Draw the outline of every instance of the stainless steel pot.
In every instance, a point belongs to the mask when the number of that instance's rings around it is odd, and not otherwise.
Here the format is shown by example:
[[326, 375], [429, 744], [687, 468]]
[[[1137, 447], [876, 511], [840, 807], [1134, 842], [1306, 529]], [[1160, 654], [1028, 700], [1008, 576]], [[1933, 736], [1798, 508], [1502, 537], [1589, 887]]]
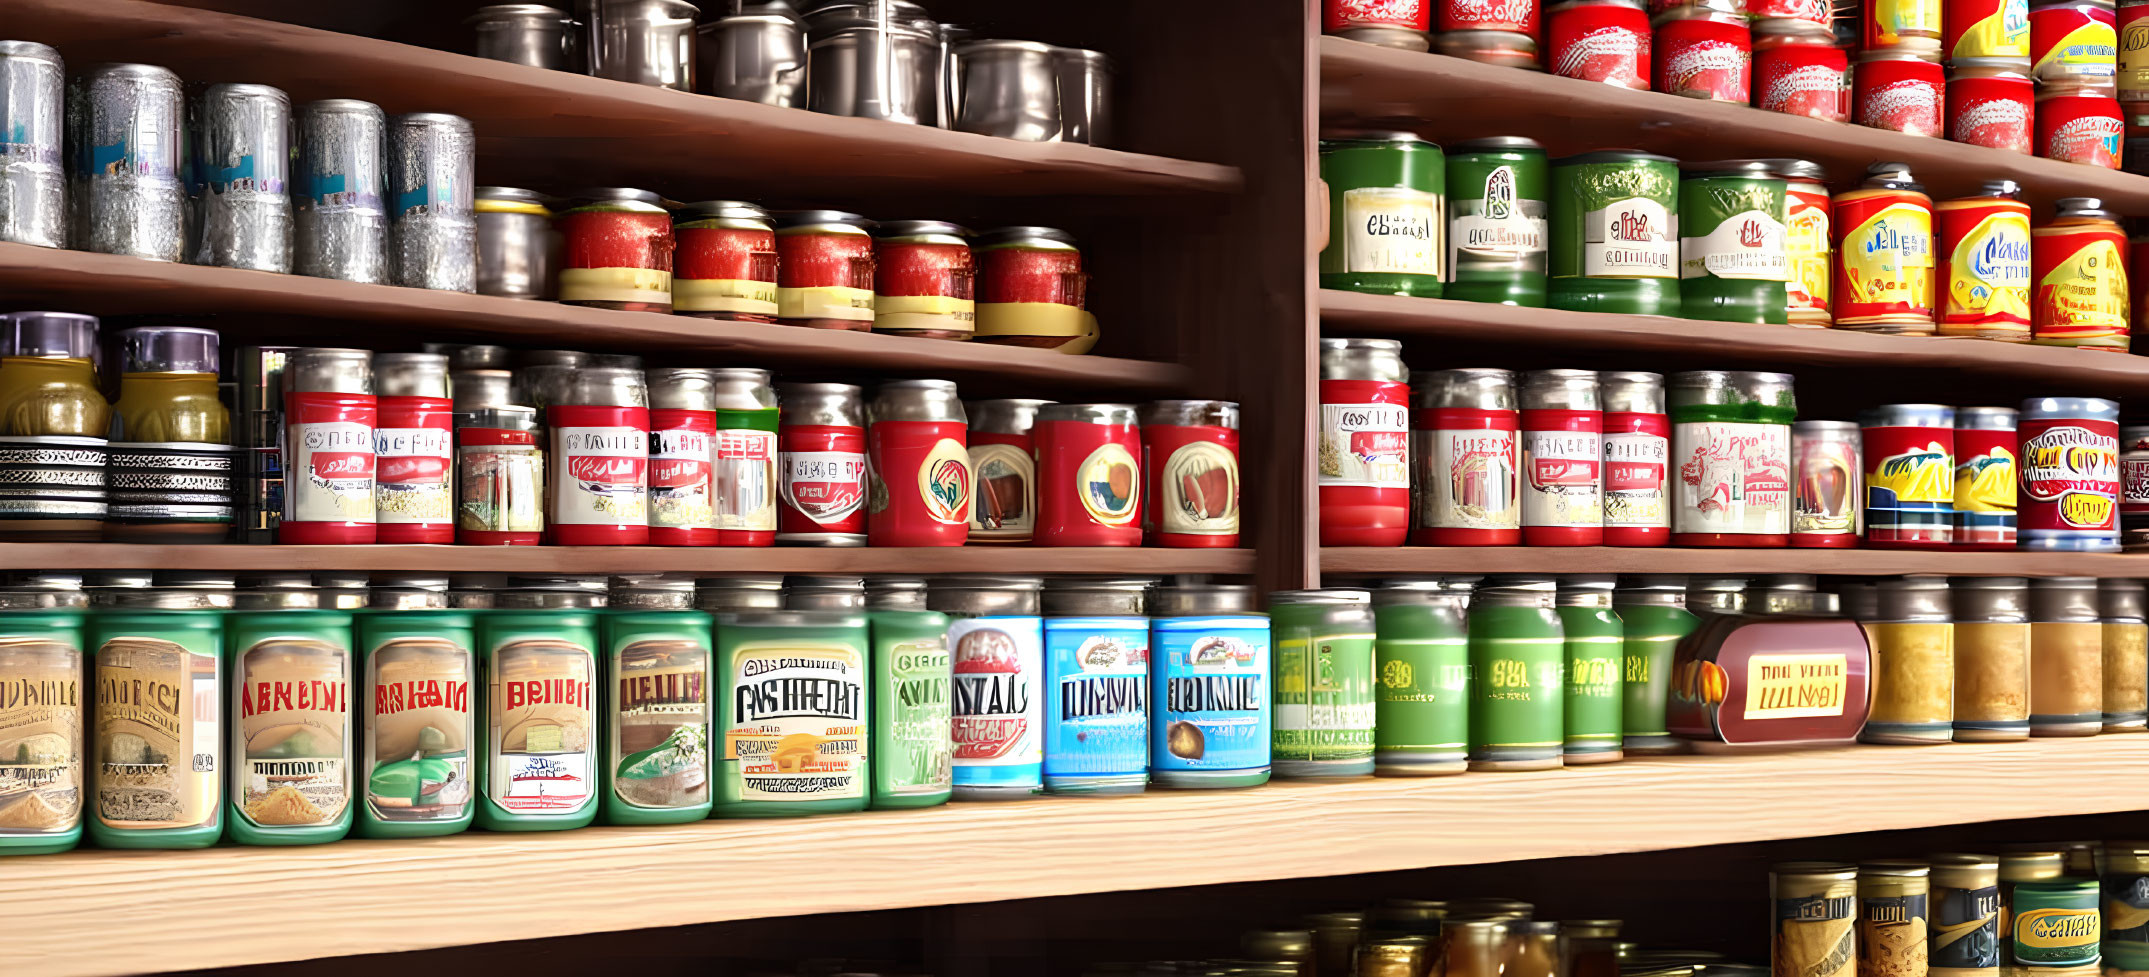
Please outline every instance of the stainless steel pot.
[[1056, 47], [1023, 40], [986, 40], [967, 43], [955, 51], [962, 87], [955, 129], [1030, 142], [1059, 141], [1061, 124]]
[[1058, 80], [1058, 94], [1061, 119], [1061, 141], [1100, 146], [1111, 145], [1114, 133], [1111, 101], [1115, 68], [1110, 58], [1098, 51], [1059, 47], [1055, 52]]
[[942, 54], [938, 26], [920, 7], [904, 0], [840, 3], [817, 8], [808, 15], [810, 109], [821, 113], [938, 126]]
[[593, 76], [682, 91], [693, 91], [695, 69], [695, 22], [700, 10], [684, 0], [583, 0], [588, 9], [588, 73]]
[[700, 63], [697, 67], [705, 94], [789, 107], [803, 107], [806, 101], [807, 55], [804, 25], [786, 4], [777, 2], [747, 8], [744, 12], [701, 25], [699, 29]]
[[478, 57], [557, 70], [581, 71], [581, 41], [575, 20], [564, 11], [546, 5], [533, 3], [484, 6], [464, 21], [475, 33], [475, 53]]

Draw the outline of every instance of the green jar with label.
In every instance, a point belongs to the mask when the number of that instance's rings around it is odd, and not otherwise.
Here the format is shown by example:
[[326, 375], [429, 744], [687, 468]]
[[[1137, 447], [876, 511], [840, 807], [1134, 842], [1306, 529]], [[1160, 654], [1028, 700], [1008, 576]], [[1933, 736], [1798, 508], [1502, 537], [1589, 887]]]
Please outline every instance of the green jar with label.
[[1557, 583], [1557, 611], [1564, 637], [1566, 672], [1564, 683], [1564, 765], [1582, 765], [1617, 761], [1623, 758], [1624, 650], [1624, 624], [1613, 608], [1615, 578], [1611, 575], [1566, 575]]
[[1680, 314], [1678, 165], [1671, 158], [1632, 150], [1605, 150], [1564, 158], [1553, 163], [1549, 306], [1567, 310], [1668, 316]]
[[2093, 973], [2101, 960], [2101, 916], [2099, 906], [2099, 882], [2094, 879], [2065, 877], [2021, 882], [2013, 887], [2009, 901], [2011, 957], [2016, 966], [2049, 969], [2088, 968], [2085, 973]]
[[1791, 275], [1786, 240], [1787, 183], [1771, 174], [1771, 162], [1758, 159], [1683, 163], [1679, 206], [1681, 315], [1693, 319], [1774, 324], [1787, 324], [1786, 283]]
[[951, 660], [947, 642], [948, 615], [926, 609], [926, 581], [920, 577], [876, 577], [867, 582], [865, 600], [871, 650], [869, 665], [872, 685], [869, 704], [872, 714], [870, 807], [877, 810], [936, 806], [947, 802], [952, 795]]
[[1630, 755], [1658, 755], [1682, 752], [1681, 743], [1668, 732], [1667, 713], [1671, 689], [1670, 674], [1678, 643], [1698, 625], [1698, 618], [1686, 608], [1686, 577], [1673, 575], [1632, 575], [1621, 577], [1613, 595], [1613, 609], [1622, 622], [1622, 659], [1621, 692], [1622, 753]]
[[1272, 770], [1274, 777], [1289, 779], [1339, 778], [1368, 775], [1374, 770], [1376, 704], [1374, 695], [1375, 623], [1370, 594], [1364, 590], [1328, 589], [1272, 592], [1269, 596], [1275, 659]]
[[1320, 287], [1369, 293], [1441, 298], [1446, 274], [1445, 160], [1439, 147], [1408, 132], [1362, 132], [1321, 140], [1320, 173], [1328, 187], [1330, 211], [1329, 240], [1320, 257]]
[[1542, 145], [1523, 137], [1503, 136], [1471, 140], [1453, 145], [1446, 152], [1446, 188], [1448, 196], [1448, 278], [1444, 298], [1539, 308], [1546, 304], [1550, 201], [1550, 167]]
[[87, 698], [94, 686], [85, 686], [83, 640], [85, 594], [79, 590], [0, 590], [0, 732], [0, 743], [0, 772], [21, 786], [0, 795], [0, 854], [46, 854], [70, 850], [79, 842], [90, 783], [84, 734]]
[[358, 781], [365, 792], [357, 805], [354, 833], [365, 838], [431, 837], [459, 833], [472, 825], [476, 804], [474, 781], [478, 743], [473, 710], [477, 688], [473, 612], [447, 609], [446, 576], [437, 577], [434, 586], [375, 587], [371, 609], [354, 616], [357, 692], [353, 700], [360, 714]]
[[613, 825], [682, 823], [707, 819], [713, 806], [710, 779], [712, 616], [693, 609], [694, 583], [690, 577], [660, 574], [633, 574], [613, 577], [601, 629], [605, 655], [601, 658], [603, 790], [600, 812], [603, 823]]
[[224, 830], [224, 609], [230, 606], [231, 592], [159, 588], [115, 588], [92, 596], [93, 611], [85, 625], [85, 649], [89, 650], [95, 694], [84, 755], [95, 764], [85, 823], [89, 839], [101, 848], [198, 849], [217, 843]]
[[[230, 840], [245, 845], [298, 845], [334, 842], [348, 835], [353, 819], [352, 616], [351, 612], [289, 606], [282, 610], [235, 610], [226, 616], [225, 635], [229, 657], [227, 814]], [[287, 596], [315, 602], [317, 593], [301, 591]]]
[[715, 815], [721, 817], [784, 817], [866, 810], [869, 800], [870, 714], [866, 673], [869, 641], [865, 614], [856, 612], [784, 610], [719, 614], [716, 625], [720, 744]]
[[1467, 770], [1469, 663], [1465, 609], [1469, 595], [1467, 589], [1451, 589], [1439, 578], [1389, 581], [1372, 593], [1375, 622], [1375, 774], [1387, 776], [1457, 775]]
[[482, 692], [480, 710], [487, 743], [478, 772], [480, 796], [475, 825], [495, 831], [551, 831], [584, 827], [592, 823], [599, 808], [599, 729], [594, 708], [598, 669], [598, 613], [607, 603], [603, 577], [515, 580], [495, 597], [495, 607], [479, 617]]
[[1556, 587], [1552, 577], [1494, 577], [1474, 593], [1469, 610], [1468, 630], [1473, 694], [1470, 706], [1469, 769], [1503, 771], [1555, 769], [1563, 765], [1565, 697], [1563, 683], [1566, 651], [1561, 617], [1555, 609]]

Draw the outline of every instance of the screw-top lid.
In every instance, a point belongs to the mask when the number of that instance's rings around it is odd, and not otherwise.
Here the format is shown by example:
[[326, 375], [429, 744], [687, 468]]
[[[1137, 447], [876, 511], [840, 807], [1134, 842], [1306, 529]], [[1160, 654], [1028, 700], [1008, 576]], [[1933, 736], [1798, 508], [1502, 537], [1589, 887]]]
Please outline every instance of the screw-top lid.
[[1884, 188], [1923, 192], [1925, 186], [1915, 182], [1908, 163], [1897, 161], [1883, 161], [1870, 164], [1861, 185], [1867, 188]]
[[926, 610], [927, 583], [925, 578], [914, 576], [877, 576], [866, 578], [865, 584], [867, 607], [874, 610]]
[[711, 200], [683, 204], [673, 211], [674, 221], [683, 222], [717, 219], [768, 222], [770, 218], [767, 211], [753, 203], [733, 200]]
[[219, 335], [214, 329], [180, 326], [148, 326], [122, 330], [116, 335], [121, 349], [122, 372], [128, 374], [151, 373], [187, 373], [216, 375], [219, 369]]
[[4, 336], [0, 336], [0, 355], [18, 357], [92, 359], [96, 354], [99, 321], [96, 317], [74, 313], [33, 311], [12, 313], [4, 317], [6, 329]]
[[864, 609], [867, 605], [865, 579], [860, 576], [830, 575], [791, 575], [784, 579], [784, 606], [786, 610], [803, 611], [852, 611]]

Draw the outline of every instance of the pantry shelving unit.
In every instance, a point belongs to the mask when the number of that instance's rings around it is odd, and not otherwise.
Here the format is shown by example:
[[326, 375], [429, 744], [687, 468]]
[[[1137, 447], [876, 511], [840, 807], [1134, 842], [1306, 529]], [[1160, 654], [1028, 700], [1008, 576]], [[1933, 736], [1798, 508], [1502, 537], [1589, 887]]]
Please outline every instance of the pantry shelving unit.
[[1323, 547], [1321, 561], [1325, 579], [1350, 574], [1501, 573], [1541, 574], [1594, 573], [1745, 575], [1779, 573], [1863, 575], [2066, 576], [2149, 577], [2149, 554], [2120, 553], [2100, 554], [2007, 551], [1991, 552], [1958, 552], [1950, 550], [1565, 547]]
[[0, 566], [99, 569], [157, 568], [217, 571], [309, 571], [313, 570], [467, 572], [538, 574], [658, 572], [849, 574], [888, 573], [1102, 573], [1132, 575], [1209, 574], [1241, 576], [1254, 572], [1254, 552], [1248, 549], [962, 547], [949, 549], [894, 547], [821, 548], [817, 547], [629, 547], [382, 545], [360, 546], [314, 545], [240, 546], [148, 544], [0, 542]]

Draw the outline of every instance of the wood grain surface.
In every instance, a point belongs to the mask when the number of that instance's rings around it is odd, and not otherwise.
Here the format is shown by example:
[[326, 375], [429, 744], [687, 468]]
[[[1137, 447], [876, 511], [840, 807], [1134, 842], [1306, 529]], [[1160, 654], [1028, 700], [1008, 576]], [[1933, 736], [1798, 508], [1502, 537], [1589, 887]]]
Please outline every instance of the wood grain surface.
[[1913, 575], [2149, 577], [2149, 553], [1989, 552], [1791, 548], [1461, 547], [1323, 547], [1320, 561], [1325, 575], [1439, 573], [1625, 573]]
[[1104, 573], [1133, 575], [1208, 574], [1244, 575], [1254, 571], [1254, 551], [1247, 549], [1174, 549], [1143, 547], [621, 547], [386, 545], [202, 545], [0, 542], [0, 567], [61, 569], [320, 570], [417, 572], [596, 573], [656, 572], [739, 573]]

